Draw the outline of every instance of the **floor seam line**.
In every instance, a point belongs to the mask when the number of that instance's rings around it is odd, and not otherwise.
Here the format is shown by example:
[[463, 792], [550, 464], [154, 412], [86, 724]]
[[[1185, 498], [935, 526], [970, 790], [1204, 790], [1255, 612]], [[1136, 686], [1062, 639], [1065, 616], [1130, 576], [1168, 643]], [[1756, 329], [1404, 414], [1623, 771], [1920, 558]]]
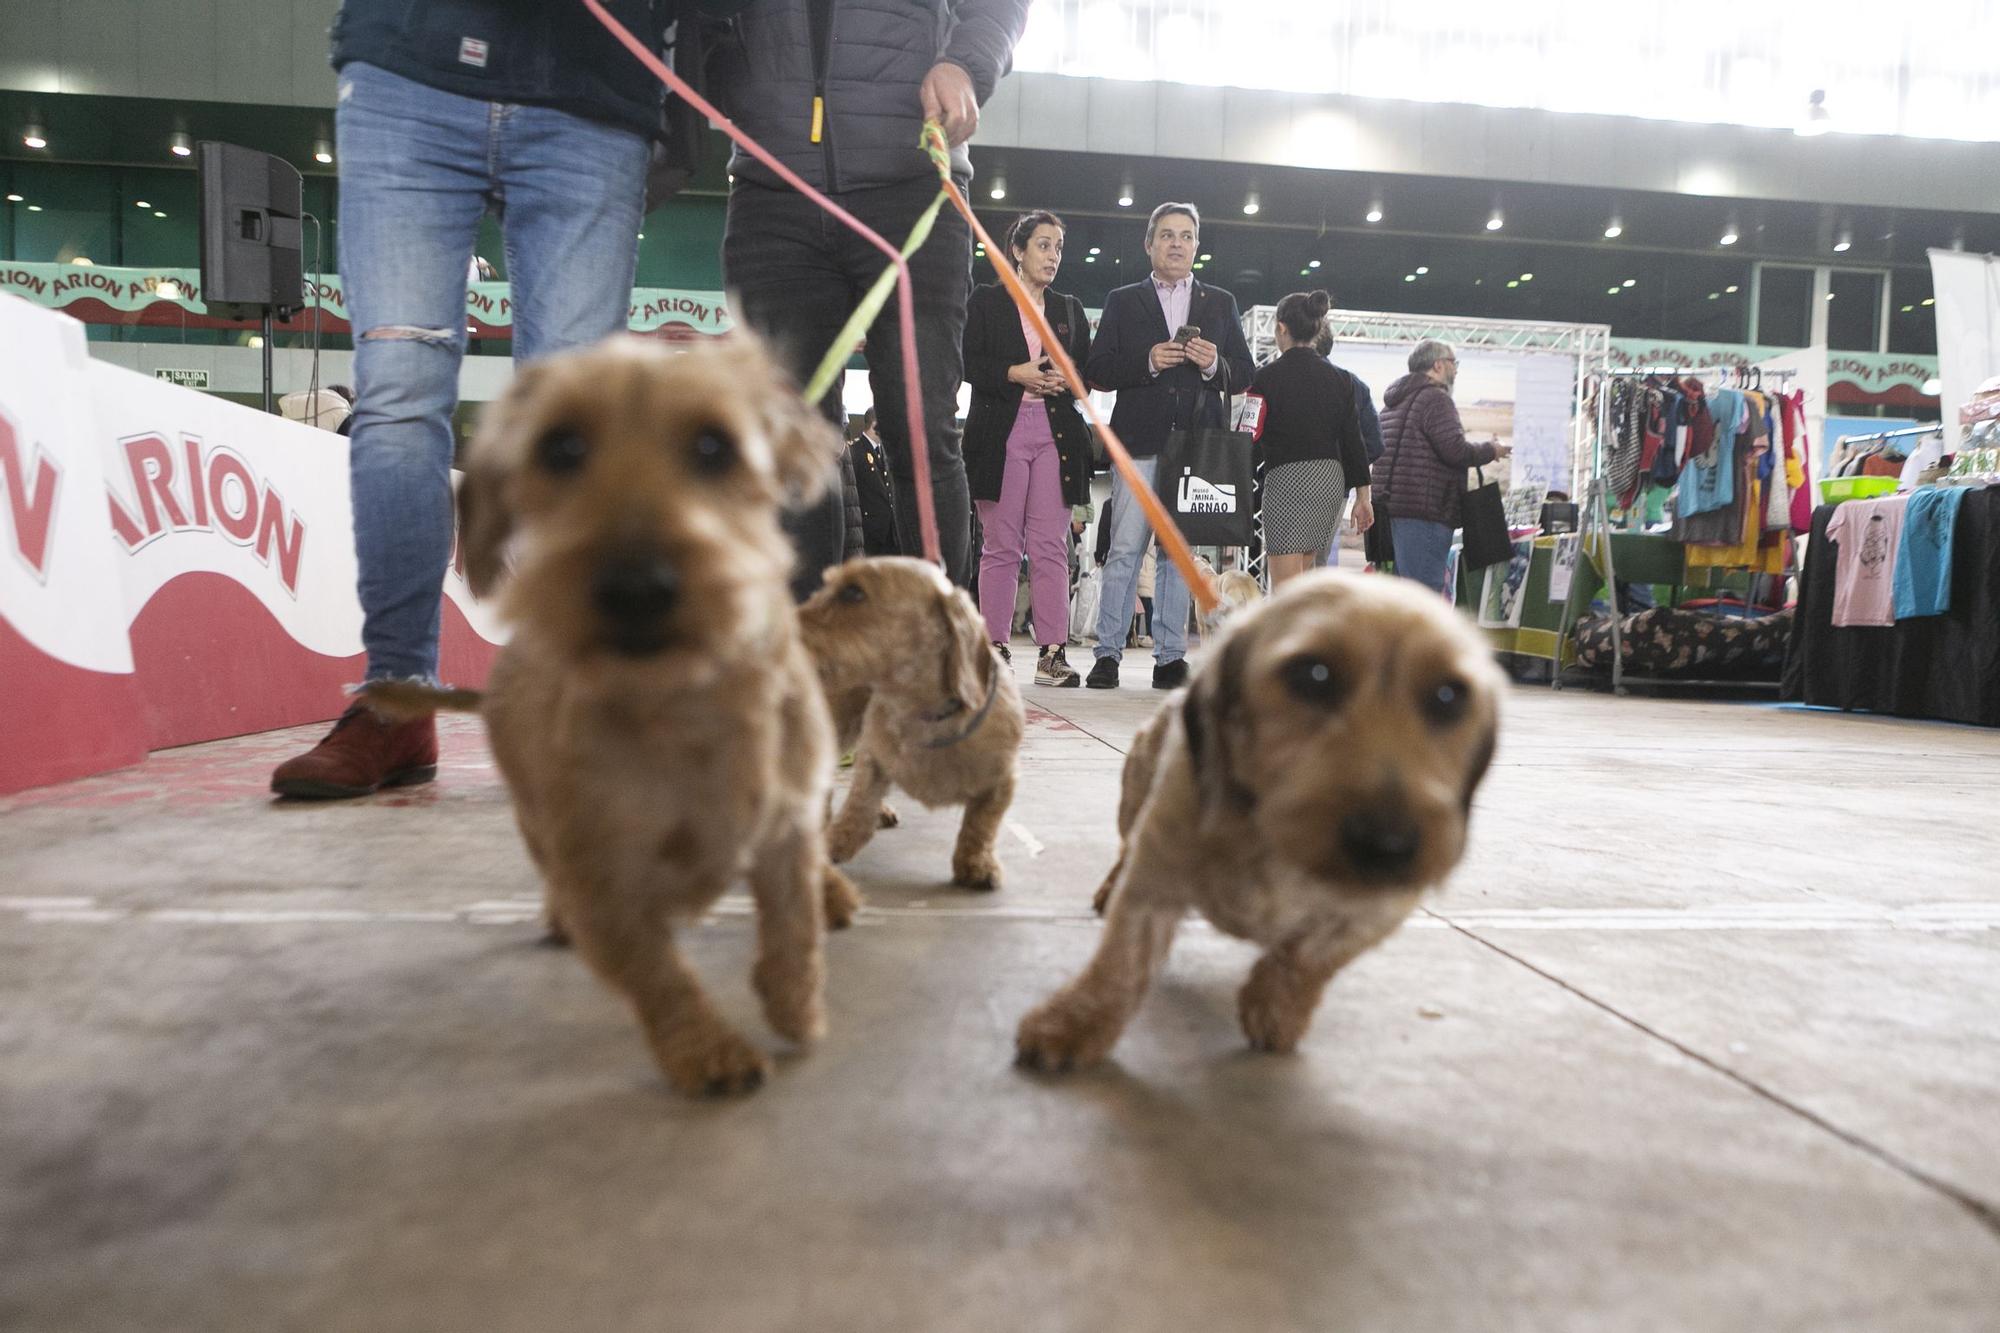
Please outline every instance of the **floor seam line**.
[[1511, 961], [1651, 1039], [1665, 1045], [1707, 1069], [1961, 1207], [1996, 1240], [2000, 1242], [2000, 1207], [1927, 1171], [1857, 1133], [1838, 1124], [1584, 990], [1552, 972], [1426, 907], [1422, 912], [1479, 945]]
[[1046, 704], [1037, 702], [1034, 706], [1047, 714], [1060, 720], [1076, 729], [1113, 752], [1122, 756], [1127, 752], [1082, 724], [1072, 717], [1058, 712]]

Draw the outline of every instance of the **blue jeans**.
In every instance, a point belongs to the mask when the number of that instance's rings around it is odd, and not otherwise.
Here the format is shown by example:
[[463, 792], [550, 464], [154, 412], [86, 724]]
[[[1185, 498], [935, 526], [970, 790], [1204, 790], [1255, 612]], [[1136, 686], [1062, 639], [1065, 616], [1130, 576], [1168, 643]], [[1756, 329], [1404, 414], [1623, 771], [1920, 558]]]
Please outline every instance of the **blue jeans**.
[[[1108, 555], [1102, 571], [1095, 658], [1122, 659], [1122, 649], [1134, 614], [1135, 594], [1144, 555], [1154, 535], [1137, 500], [1129, 493], [1122, 473], [1114, 470], [1108, 519], [1113, 525]], [[1156, 663], [1163, 665], [1185, 658], [1186, 632], [1192, 597], [1177, 568], [1162, 554], [1156, 561], [1152, 623]], [[1152, 484], [1157, 459], [1133, 460], [1148, 484]]]
[[466, 278], [481, 219], [491, 208], [502, 220], [514, 321], [513, 352], [517, 362], [597, 340], [627, 325], [648, 146], [633, 132], [546, 108], [489, 103], [442, 92], [365, 64], [350, 63], [338, 77], [337, 136], [340, 167], [339, 268], [354, 329], [356, 393], [350, 447], [351, 492], [368, 678], [436, 678], [443, 579], [453, 543], [452, 421], [466, 339]]
[[[765, 335], [802, 386], [887, 261], [872, 245], [797, 192], [738, 181], [730, 193], [723, 249], [724, 277], [743, 322]], [[957, 421], [957, 397], [963, 376], [962, 346], [971, 281], [971, 230], [949, 207], [938, 216], [931, 238], [909, 259], [931, 487], [945, 572], [954, 585], [971, 582], [970, 502]], [[923, 555], [900, 348], [900, 315], [893, 295], [866, 332], [864, 352], [894, 493], [898, 544], [902, 555]], [[845, 509], [837, 484], [819, 505], [786, 515], [786, 527], [797, 552], [793, 591], [801, 601], [819, 586], [824, 570], [843, 559]], [[899, 245], [939, 190], [935, 174], [894, 185], [839, 193], [835, 201], [880, 235]], [[822, 406], [836, 422], [844, 419], [837, 386]]]
[[1446, 565], [1455, 529], [1447, 524], [1398, 516], [1391, 519], [1396, 574], [1413, 580], [1441, 594], [1445, 592]]

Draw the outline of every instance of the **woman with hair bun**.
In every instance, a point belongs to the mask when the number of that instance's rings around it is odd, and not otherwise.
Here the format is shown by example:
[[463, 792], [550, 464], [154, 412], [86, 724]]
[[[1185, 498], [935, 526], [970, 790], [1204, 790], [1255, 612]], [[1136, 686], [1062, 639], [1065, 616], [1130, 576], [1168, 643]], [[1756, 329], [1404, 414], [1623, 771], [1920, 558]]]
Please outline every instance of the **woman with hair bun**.
[[1278, 357], [1258, 370], [1250, 390], [1264, 400], [1257, 448], [1264, 468], [1262, 500], [1265, 549], [1273, 588], [1325, 562], [1335, 542], [1348, 489], [1356, 490], [1355, 529], [1364, 532], [1374, 523], [1367, 458], [1360, 427], [1353, 379], [1316, 350], [1332, 300], [1324, 290], [1286, 295], [1276, 309]]

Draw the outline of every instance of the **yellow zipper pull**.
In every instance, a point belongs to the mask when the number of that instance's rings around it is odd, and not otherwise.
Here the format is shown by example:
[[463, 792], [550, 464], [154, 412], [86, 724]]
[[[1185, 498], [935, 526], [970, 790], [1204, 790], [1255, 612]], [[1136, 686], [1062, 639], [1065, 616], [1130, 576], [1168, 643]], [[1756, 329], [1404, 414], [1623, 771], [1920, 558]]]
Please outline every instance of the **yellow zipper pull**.
[[822, 140], [824, 117], [824, 106], [823, 97], [815, 95], [813, 99], [812, 120], [810, 142], [818, 145]]

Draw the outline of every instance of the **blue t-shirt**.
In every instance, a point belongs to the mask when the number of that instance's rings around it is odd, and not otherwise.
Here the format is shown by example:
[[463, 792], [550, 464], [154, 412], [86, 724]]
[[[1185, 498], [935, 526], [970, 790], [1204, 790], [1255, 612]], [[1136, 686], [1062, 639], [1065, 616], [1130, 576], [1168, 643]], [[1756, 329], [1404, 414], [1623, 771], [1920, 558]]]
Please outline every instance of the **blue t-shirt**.
[[1926, 487], [1913, 493], [1908, 501], [1893, 578], [1895, 619], [1899, 620], [1940, 614], [1949, 610], [1953, 538], [1959, 508], [1966, 492], [1963, 488]]

